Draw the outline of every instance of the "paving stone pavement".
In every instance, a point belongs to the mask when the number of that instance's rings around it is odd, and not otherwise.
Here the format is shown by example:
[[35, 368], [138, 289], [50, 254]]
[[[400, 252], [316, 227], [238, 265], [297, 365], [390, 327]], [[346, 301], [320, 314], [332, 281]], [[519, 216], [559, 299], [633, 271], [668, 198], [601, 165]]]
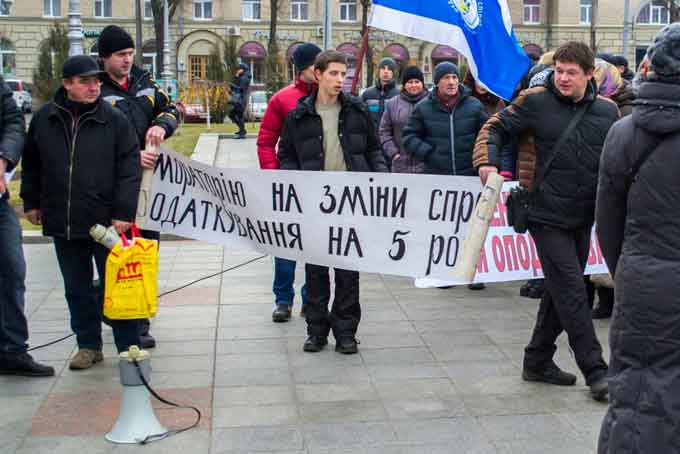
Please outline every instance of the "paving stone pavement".
[[[333, 345], [317, 355], [302, 352], [306, 324], [298, 314], [299, 299], [296, 294], [294, 318], [287, 324], [272, 324], [272, 260], [267, 258], [161, 298], [151, 329], [159, 344], [152, 354], [152, 385], [171, 400], [199, 406], [204, 418], [196, 429], [148, 446], [111, 445], [103, 438], [117, 417], [121, 390], [110, 328], [104, 328], [105, 361], [88, 371], [73, 372], [66, 366], [76, 347], [72, 339], [35, 352], [35, 357], [56, 367], [57, 377], [45, 379], [0, 377], [0, 454], [122, 453], [207, 453], [345, 454], [350, 453], [583, 454], [596, 452], [597, 435], [606, 406], [590, 401], [582, 376], [573, 388], [524, 383], [520, 377], [522, 353], [533, 326], [538, 302], [518, 297], [519, 283], [489, 285], [486, 290], [476, 292], [463, 288], [417, 290], [410, 279], [378, 274], [361, 274], [362, 321], [359, 328], [360, 354], [347, 356], [334, 353]], [[26, 308], [33, 346], [69, 333], [68, 313], [52, 244], [25, 244], [28, 267]], [[254, 253], [224, 249], [220, 246], [191, 241], [168, 241], [161, 244], [159, 278], [161, 293], [258, 256]], [[254, 140], [222, 141], [215, 160], [225, 166], [244, 167], [254, 164]], [[160, 420], [173, 429], [191, 422], [194, 413], [153, 402]], [[574, 373], [576, 368], [564, 336], [559, 339], [557, 363]], [[608, 355], [608, 322], [596, 321], [597, 333]], [[299, 266], [296, 283], [298, 289], [304, 278]]]

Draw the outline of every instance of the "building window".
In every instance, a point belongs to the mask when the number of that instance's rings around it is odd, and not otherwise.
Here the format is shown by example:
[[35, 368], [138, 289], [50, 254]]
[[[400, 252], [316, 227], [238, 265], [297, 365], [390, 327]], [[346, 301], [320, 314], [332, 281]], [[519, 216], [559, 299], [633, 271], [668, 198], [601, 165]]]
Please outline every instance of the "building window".
[[153, 19], [153, 11], [152, 7], [151, 0], [145, 0], [144, 3], [144, 18], [145, 20], [149, 20]]
[[261, 20], [261, 0], [243, 0], [242, 5], [242, 14], [243, 20], [250, 21], [257, 21]]
[[357, 22], [357, 0], [340, 0], [340, 21], [345, 22]]
[[664, 25], [670, 23], [670, 15], [665, 0], [653, 0], [641, 8], [636, 19], [636, 24], [660, 25]]
[[309, 21], [309, 5], [307, 0], [291, 0], [291, 21]]
[[191, 81], [196, 80], [206, 80], [207, 76], [208, 55], [189, 55], [189, 77]]
[[94, 5], [94, 16], [97, 18], [112, 18], [112, 0], [95, 0]]
[[194, 19], [203, 20], [212, 20], [212, 0], [194, 0]]
[[540, 24], [540, 0], [523, 0], [523, 20], [524, 24]]
[[60, 17], [61, 13], [61, 0], [44, 0], [43, 3], [44, 8], [43, 11], [43, 17]]
[[9, 16], [10, 14], [10, 4], [4, 0], [0, 0], [0, 16]]
[[592, 17], [592, 0], [580, 0], [580, 24], [585, 25], [590, 25]]
[[16, 75], [16, 51], [14, 46], [11, 41], [5, 38], [0, 38], [0, 64], [1, 74], [5, 76], [12, 75]]

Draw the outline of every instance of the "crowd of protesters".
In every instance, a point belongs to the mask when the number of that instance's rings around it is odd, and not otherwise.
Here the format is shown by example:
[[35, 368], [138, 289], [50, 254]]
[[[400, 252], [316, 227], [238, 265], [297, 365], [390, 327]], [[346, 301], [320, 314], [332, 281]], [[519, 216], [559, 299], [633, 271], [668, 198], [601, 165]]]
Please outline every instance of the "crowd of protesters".
[[[680, 304], [674, 294], [680, 264], [680, 222], [672, 213], [680, 204], [678, 145], [680, 140], [680, 24], [670, 24], [657, 35], [636, 75], [623, 57], [593, 53], [585, 43], [569, 42], [537, 59], [509, 101], [502, 100], [452, 62], [439, 63], [434, 70], [432, 91], [426, 91], [423, 73], [415, 65], [403, 68], [397, 85], [397, 63], [388, 57], [380, 61], [378, 82], [356, 98], [341, 91], [347, 75], [347, 58], [338, 51], [324, 51], [309, 42], [298, 46], [292, 57], [297, 74], [295, 82], [272, 96], [256, 142], [262, 169], [408, 173], [479, 176], [483, 184], [492, 172], [519, 183], [529, 192], [528, 228], [536, 244], [545, 279], [525, 283], [520, 293], [541, 300], [533, 332], [524, 352], [522, 379], [563, 386], [575, 385], [577, 378], [554, 363], [557, 336], [566, 331], [572, 353], [593, 399], [611, 401], [600, 435], [599, 454], [678, 452], [680, 448], [680, 399], [673, 393], [680, 385]], [[45, 235], [53, 237], [78, 350], [69, 367], [84, 370], [102, 360], [101, 321], [101, 285], [93, 281], [93, 260], [103, 280], [106, 249], [89, 238], [88, 229], [97, 222], [125, 233], [134, 220], [142, 169], [153, 169], [158, 155], [152, 150], [173, 133], [177, 125], [177, 109], [149, 74], [133, 66], [134, 44], [130, 36], [116, 25], [103, 30], [99, 43], [100, 62], [88, 56], [69, 57], [62, 69], [63, 87], [34, 116], [27, 131], [5, 83], [0, 80], [0, 249], [4, 265], [0, 269], [0, 374], [52, 376], [55, 369], [35, 362], [27, 352], [28, 329], [24, 313], [25, 269], [19, 224], [9, 202], [4, 177], [23, 158], [21, 196], [28, 221], [42, 226]], [[302, 347], [305, 352], [322, 351], [333, 333], [336, 351], [346, 354], [358, 353], [356, 334], [361, 317], [359, 272], [334, 268], [333, 306], [329, 267], [307, 263], [301, 296], [308, 336]], [[276, 257], [273, 284], [275, 299], [273, 322], [287, 322], [292, 316], [296, 262]], [[110, 321], [118, 352], [135, 345], [154, 347], [148, 321]], [[592, 227], [595, 222], [611, 278], [583, 278]], [[245, 66], [234, 75], [233, 121], [240, 127], [235, 138], [245, 138], [241, 100], [246, 98], [250, 77]], [[591, 319], [612, 317], [610, 366], [606, 362]]]

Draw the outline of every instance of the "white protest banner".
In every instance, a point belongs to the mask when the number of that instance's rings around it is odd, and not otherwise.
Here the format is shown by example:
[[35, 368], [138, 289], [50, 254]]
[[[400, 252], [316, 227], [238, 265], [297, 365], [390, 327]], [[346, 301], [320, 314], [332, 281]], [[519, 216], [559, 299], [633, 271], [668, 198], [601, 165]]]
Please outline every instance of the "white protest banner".
[[451, 279], [467, 228], [482, 187], [477, 177], [463, 177], [377, 173], [280, 171], [248, 169], [221, 169], [192, 161], [174, 152], [163, 149], [156, 167], [149, 200], [150, 206], [145, 228], [237, 248], [244, 248], [298, 261], [347, 269], [415, 277], [428, 275], [442, 279]]
[[[248, 249], [293, 260], [345, 269], [415, 277], [429, 276], [418, 280], [417, 286], [450, 285], [465, 283], [453, 277], [453, 269], [461, 254], [463, 241], [472, 219], [473, 209], [483, 189], [478, 178], [435, 175], [339, 172], [264, 171], [256, 169], [222, 169], [202, 164], [163, 148], [154, 173], [145, 228], [241, 249]], [[498, 282], [542, 277], [541, 267], [534, 243], [529, 234], [517, 234], [507, 223], [505, 204], [509, 188], [518, 183], [506, 183], [496, 207], [477, 269], [475, 282]], [[608, 272], [594, 232], [586, 274]]]
[[[517, 186], [518, 182], [508, 182], [503, 185], [503, 189], [495, 210], [477, 268], [475, 282], [499, 282], [531, 279], [543, 277], [542, 269], [533, 239], [529, 233], [519, 234], [508, 224], [505, 202], [511, 188]], [[584, 275], [609, 273], [608, 272], [594, 227], [591, 233], [591, 241], [589, 255]], [[426, 278], [416, 280], [416, 287], [438, 287], [455, 284], [456, 280], [443, 280]]]

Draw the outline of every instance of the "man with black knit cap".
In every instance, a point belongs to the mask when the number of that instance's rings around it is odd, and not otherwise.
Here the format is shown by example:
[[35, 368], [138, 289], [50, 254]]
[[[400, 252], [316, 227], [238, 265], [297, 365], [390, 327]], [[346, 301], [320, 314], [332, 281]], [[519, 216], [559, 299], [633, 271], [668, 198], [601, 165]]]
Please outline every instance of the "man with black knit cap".
[[[127, 231], [134, 221], [141, 178], [139, 147], [134, 129], [121, 111], [112, 107], [100, 98], [102, 70], [92, 57], [79, 55], [68, 58], [62, 68], [62, 86], [51, 100], [35, 113], [31, 121], [23, 154], [21, 192], [27, 219], [34, 225], [42, 225], [43, 235], [53, 237], [57, 259], [64, 282], [65, 295], [71, 318], [71, 327], [76, 335], [78, 351], [68, 366], [76, 370], [87, 369], [103, 360], [101, 331], [103, 299], [92, 285], [94, 259], [99, 274], [104, 281], [106, 261], [109, 251], [90, 237], [89, 230], [95, 224], [112, 225], [119, 234]], [[111, 320], [117, 352], [127, 351], [131, 345], [139, 345], [139, 320]]]
[[[294, 83], [280, 90], [271, 97], [260, 127], [257, 143], [259, 161], [262, 169], [279, 169], [279, 162], [277, 158], [276, 147], [281, 135], [284, 123], [289, 112], [296, 107], [298, 100], [310, 95], [316, 87], [316, 78], [314, 74], [314, 63], [316, 56], [322, 51], [319, 47], [311, 43], [303, 43], [298, 46], [293, 53], [292, 59], [296, 72], [296, 79]], [[293, 285], [295, 276], [296, 262], [281, 258], [275, 258], [273, 290], [275, 297], [275, 309], [272, 316], [274, 322], [287, 322], [290, 318], [295, 294]], [[301, 290], [302, 307], [300, 315], [304, 315], [304, 309], [306, 290], [304, 285]]]
[[[375, 85], [367, 89], [361, 96], [362, 101], [366, 104], [374, 124], [374, 129], [377, 135], [381, 119], [385, 110], [385, 105], [388, 100], [399, 95], [400, 91], [396, 84], [395, 76], [397, 68], [397, 65], [394, 59], [387, 57], [381, 60], [378, 65], [379, 73], [379, 77]], [[386, 156], [386, 161], [388, 166], [392, 163]]]
[[[143, 169], [154, 169], [158, 155], [155, 151], [146, 150], [146, 145], [159, 146], [162, 142], [173, 134], [177, 127], [178, 111], [167, 95], [159, 86], [148, 71], [144, 71], [133, 64], [135, 51], [133, 38], [121, 26], [109, 25], [102, 30], [98, 42], [98, 52], [105, 73], [102, 77], [101, 95], [103, 99], [124, 113], [134, 128], [140, 147], [140, 161]], [[150, 333], [150, 320], [145, 320], [140, 323], [142, 348], [152, 348], [156, 345]], [[153, 231], [142, 230], [142, 237], [156, 240], [160, 240], [160, 233]]]

